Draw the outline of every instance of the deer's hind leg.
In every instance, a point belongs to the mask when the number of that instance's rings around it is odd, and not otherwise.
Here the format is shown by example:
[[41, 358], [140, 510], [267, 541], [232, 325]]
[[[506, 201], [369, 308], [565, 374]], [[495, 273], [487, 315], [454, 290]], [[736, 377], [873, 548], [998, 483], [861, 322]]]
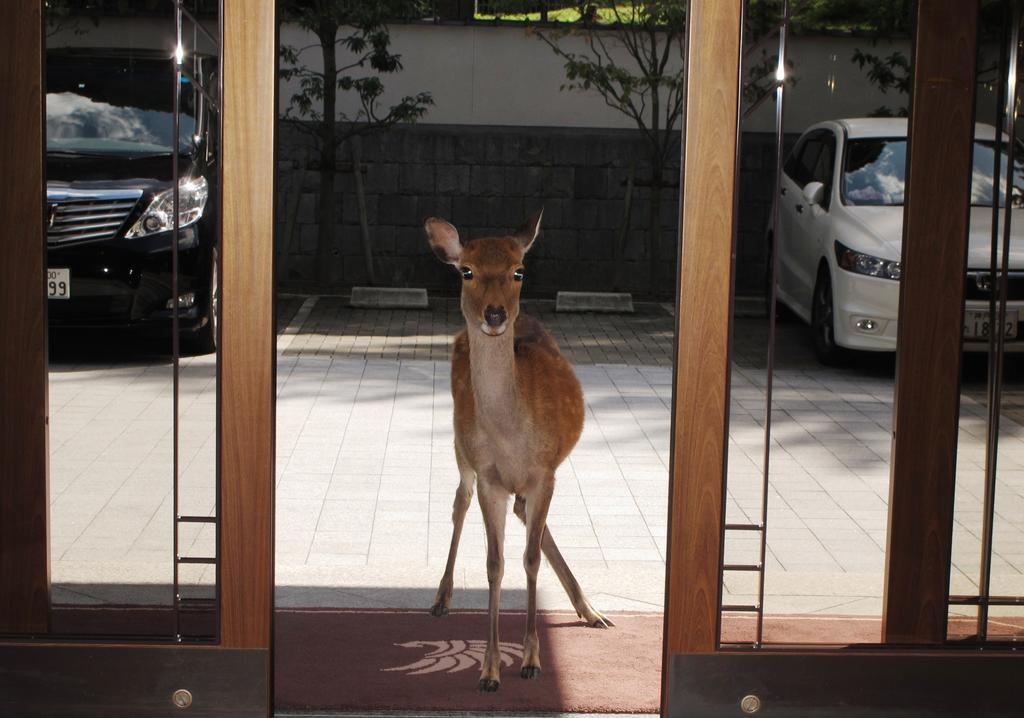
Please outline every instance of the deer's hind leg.
[[[542, 553], [554, 571], [577, 613], [589, 626], [597, 628], [607, 628], [615, 625], [612, 621], [594, 608], [590, 603], [559, 550], [551, 534], [550, 528], [545, 525], [545, 529], [541, 545]], [[525, 524], [527, 520], [526, 502], [523, 497], [517, 495], [513, 509], [516, 516]]]
[[466, 514], [472, 500], [476, 478], [476, 473], [465, 458], [456, 442], [455, 451], [456, 459], [460, 476], [460, 482], [455, 495], [452, 514], [453, 529], [446, 567], [440, 582], [431, 613], [437, 617], [444, 616], [449, 612], [453, 589], [454, 568], [462, 531]]

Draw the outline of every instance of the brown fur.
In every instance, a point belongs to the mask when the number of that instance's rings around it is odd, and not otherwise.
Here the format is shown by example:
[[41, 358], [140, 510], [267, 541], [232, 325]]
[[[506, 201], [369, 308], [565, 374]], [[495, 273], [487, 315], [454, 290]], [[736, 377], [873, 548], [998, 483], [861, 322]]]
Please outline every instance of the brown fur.
[[612, 624], [589, 604], [546, 527], [546, 518], [554, 488], [555, 471], [577, 443], [583, 428], [584, 406], [580, 383], [554, 340], [538, 320], [518, 313], [522, 283], [514, 277], [539, 230], [540, 213], [536, 214], [513, 236], [479, 239], [463, 244], [451, 224], [433, 218], [426, 221], [427, 238], [438, 257], [464, 271], [461, 307], [468, 326], [455, 337], [452, 358], [455, 450], [461, 478], [453, 509], [453, 532], [447, 564], [432, 611], [438, 616], [447, 614], [452, 594], [454, 563], [465, 515], [476, 484], [487, 533], [490, 629], [479, 686], [483, 690], [497, 690], [501, 668], [497, 628], [503, 570], [504, 521], [509, 497], [515, 495], [514, 513], [527, 525], [527, 543], [523, 562], [527, 573], [528, 610], [521, 677], [534, 679], [540, 674], [539, 645], [536, 628], [536, 583], [541, 551], [546, 556], [580, 616], [597, 628]]
[[[539, 462], [557, 467], [569, 454], [581, 435], [584, 421], [584, 404], [581, 386], [571, 366], [561, 353], [554, 339], [537, 319], [520, 313], [514, 328], [515, 377], [519, 396], [524, 400], [523, 406], [537, 435], [535, 450]], [[470, 351], [467, 330], [463, 330], [455, 338], [452, 354], [452, 392], [455, 410], [454, 422], [457, 434], [468, 435], [475, 429], [476, 415], [472, 384]]]

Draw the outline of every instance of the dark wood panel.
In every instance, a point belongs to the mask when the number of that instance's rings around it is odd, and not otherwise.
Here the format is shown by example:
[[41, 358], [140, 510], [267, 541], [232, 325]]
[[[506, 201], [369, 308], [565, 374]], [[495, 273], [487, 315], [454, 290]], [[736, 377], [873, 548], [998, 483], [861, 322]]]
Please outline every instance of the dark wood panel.
[[50, 636], [54, 638], [69, 636], [79, 639], [90, 637], [110, 641], [111, 637], [142, 639], [166, 640], [180, 630], [181, 634], [193, 638], [214, 638], [217, 634], [216, 613], [212, 605], [205, 607], [184, 606], [177, 613], [173, 606], [54, 605], [51, 610], [50, 627]]
[[224, 646], [239, 648], [265, 648], [270, 646], [273, 596], [274, 361], [275, 355], [272, 304], [273, 197], [276, 42], [273, 4], [225, 0], [223, 22], [223, 158], [222, 335], [220, 365], [220, 456], [222, 536], [221, 541], [221, 641]]
[[0, 205], [0, 227], [4, 227], [3, 258], [0, 262], [0, 386], [0, 602], [0, 632], [41, 633], [47, 630], [49, 591], [49, 558], [47, 524], [48, 500], [47, 396], [45, 267], [43, 226], [44, 195], [41, 1], [4, 3], [0, 37], [0, 113], [4, 117], [0, 140], [0, 175], [10, 184]]
[[723, 716], [742, 716], [741, 701], [748, 696], [755, 696], [762, 702], [757, 716], [785, 718], [872, 718], [918, 716], [938, 718], [998, 718], [1022, 715], [1018, 695], [1023, 659], [1017, 654], [968, 652], [925, 655], [890, 650], [883, 653], [845, 653], [781, 654], [762, 651], [755, 654], [675, 655], [669, 665], [669, 684], [674, 700], [666, 716], [693, 718], [719, 718]]
[[742, 4], [737, 0], [692, 0], [688, 39], [687, 106], [685, 122], [677, 349], [674, 389], [673, 433], [666, 599], [666, 648], [667, 652], [704, 652], [716, 650], [720, 587], [719, 566], [721, 551], [729, 373], [729, 346], [735, 222], [735, 185], [738, 117], [737, 106]]
[[[237, 650], [194, 647], [151, 647], [64, 645], [30, 645], [8, 646], [0, 644], [0, 715], [24, 718], [136, 718], [140, 716], [184, 716], [234, 718], [264, 718], [270, 714], [268, 677], [270, 654], [268, 650]], [[179, 688], [191, 692], [192, 704], [186, 709], [176, 707], [171, 698]]]
[[888, 538], [883, 617], [883, 640], [898, 643], [938, 643], [945, 638], [957, 439], [964, 286], [971, 172], [971, 145], [974, 114], [977, 17], [977, 4], [958, 0], [921, 0], [918, 4], [903, 243]]

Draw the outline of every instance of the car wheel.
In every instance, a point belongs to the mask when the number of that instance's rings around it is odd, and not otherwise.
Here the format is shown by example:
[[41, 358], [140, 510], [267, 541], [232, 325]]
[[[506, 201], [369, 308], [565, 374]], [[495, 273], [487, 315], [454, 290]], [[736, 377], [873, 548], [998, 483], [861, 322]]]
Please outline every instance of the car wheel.
[[823, 265], [819, 271], [813, 294], [812, 305], [812, 325], [814, 350], [816, 356], [822, 364], [833, 365], [840, 362], [844, 354], [843, 349], [836, 344], [835, 339], [834, 325], [833, 294], [830, 275], [828, 269]]
[[202, 355], [213, 353], [217, 350], [219, 290], [219, 285], [217, 267], [217, 254], [215, 250], [212, 255], [211, 264], [210, 295], [205, 323], [199, 330], [183, 341], [193, 355]]

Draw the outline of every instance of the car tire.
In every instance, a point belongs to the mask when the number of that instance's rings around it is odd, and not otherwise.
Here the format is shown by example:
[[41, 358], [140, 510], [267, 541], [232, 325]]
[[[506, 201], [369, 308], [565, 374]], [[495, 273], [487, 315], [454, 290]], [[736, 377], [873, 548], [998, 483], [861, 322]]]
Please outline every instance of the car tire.
[[813, 344], [814, 352], [820, 363], [827, 365], [834, 365], [840, 363], [845, 355], [845, 351], [835, 342], [834, 319], [834, 303], [831, 279], [828, 268], [823, 264], [819, 270], [812, 298], [812, 319], [811, 324], [813, 335]]
[[210, 296], [207, 305], [207, 312], [203, 325], [195, 332], [187, 337], [182, 337], [182, 343], [192, 355], [204, 355], [216, 352], [217, 348], [218, 322], [219, 286], [217, 267], [217, 254], [214, 250], [211, 260]]

